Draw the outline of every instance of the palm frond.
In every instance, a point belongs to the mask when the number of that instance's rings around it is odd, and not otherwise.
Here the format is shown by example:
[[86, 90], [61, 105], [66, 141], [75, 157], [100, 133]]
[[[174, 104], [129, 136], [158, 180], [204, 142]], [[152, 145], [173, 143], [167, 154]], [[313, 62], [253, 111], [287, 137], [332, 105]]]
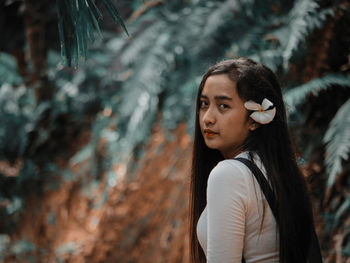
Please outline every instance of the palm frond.
[[350, 195], [347, 196], [347, 197], [340, 206], [337, 210], [335, 214], [335, 216], [336, 222], [335, 224], [336, 226], [339, 221], [340, 217], [345, 213], [343, 212], [349, 211], [350, 205]]
[[[86, 59], [87, 55], [87, 49], [88, 41], [94, 42], [94, 32], [96, 31], [102, 39], [102, 35], [99, 22], [102, 18], [102, 14], [96, 5], [94, 0], [57, 0], [56, 3], [59, 21], [58, 24], [59, 33], [61, 48], [61, 54], [63, 61], [67, 63], [69, 67], [70, 65], [78, 66], [80, 58]], [[129, 35], [125, 25], [117, 9], [111, 0], [103, 0], [104, 5], [115, 22], [119, 22], [127, 35]]]
[[350, 75], [332, 74], [328, 74], [321, 78], [314, 79], [309, 82], [299, 86], [291, 89], [284, 93], [284, 99], [289, 109], [289, 113], [293, 113], [298, 105], [303, 104], [305, 100], [310, 93], [317, 95], [320, 91], [328, 88], [333, 85], [338, 85], [343, 86], [350, 87]]
[[[129, 36], [128, 30], [127, 29], [123, 21], [123, 20], [120, 15], [118, 10], [113, 3], [113, 1], [111, 0], [102, 0], [103, 3], [109, 13], [114, 21], [115, 22], [119, 22], [119, 23], [128, 36]], [[93, 2], [93, 0], [89, 0], [92, 2]]]
[[273, 70], [275, 72], [277, 72], [278, 68], [282, 63], [281, 50], [279, 49], [265, 49], [267, 50], [263, 50], [250, 56], [250, 58], [263, 64], [267, 66]]
[[350, 146], [350, 99], [348, 99], [341, 107], [337, 112], [335, 116], [331, 122], [327, 131], [322, 141], [327, 144], [326, 147], [326, 157], [325, 161], [327, 169], [328, 175], [327, 183], [327, 187], [332, 187], [336, 179], [336, 177], [342, 170], [342, 160], [348, 160], [349, 156]]
[[[285, 46], [283, 53], [283, 65], [285, 69], [288, 69], [289, 62], [293, 55], [294, 51], [298, 49], [299, 45], [306, 40], [306, 36], [316, 29], [321, 28], [328, 15], [334, 15], [334, 10], [330, 8], [319, 11], [319, 4], [314, 0], [299, 0], [295, 2], [294, 6], [290, 12], [290, 19], [288, 23], [289, 30], [289, 34], [284, 46]], [[284, 42], [282, 38], [282, 42]]]

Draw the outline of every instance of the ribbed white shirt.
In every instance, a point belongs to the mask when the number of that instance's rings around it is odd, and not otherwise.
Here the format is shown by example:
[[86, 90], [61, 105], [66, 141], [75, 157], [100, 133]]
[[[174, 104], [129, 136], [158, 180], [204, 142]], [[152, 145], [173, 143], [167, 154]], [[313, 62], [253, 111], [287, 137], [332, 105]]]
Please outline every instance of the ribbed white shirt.
[[[262, 192], [258, 183], [248, 167], [239, 161], [231, 159], [227, 159], [218, 163], [213, 169], [208, 177], [207, 192], [207, 204], [200, 217], [197, 224], [197, 236], [200, 244], [206, 256], [208, 263], [241, 263], [242, 253], [247, 263], [265, 263], [278, 262], [279, 250], [279, 236], [277, 231], [276, 222], [271, 210]], [[255, 153], [254, 161], [266, 177], [266, 173], [259, 156]], [[248, 158], [248, 152], [244, 152], [235, 157]], [[265, 214], [262, 227], [263, 205], [262, 200], [264, 200], [265, 208]]]

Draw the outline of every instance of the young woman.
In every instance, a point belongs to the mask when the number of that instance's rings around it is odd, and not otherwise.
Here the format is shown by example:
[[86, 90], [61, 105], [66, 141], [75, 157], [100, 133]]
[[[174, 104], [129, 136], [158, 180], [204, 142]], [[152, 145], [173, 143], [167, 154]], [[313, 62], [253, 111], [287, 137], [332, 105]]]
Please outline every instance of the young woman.
[[[287, 126], [286, 113], [280, 86], [273, 72], [265, 66], [246, 58], [240, 58], [221, 62], [213, 66], [205, 73], [199, 87], [196, 105], [196, 117], [192, 164], [190, 209], [191, 223], [190, 227], [191, 243], [191, 258], [193, 262], [224, 263], [240, 263], [244, 257], [245, 262], [286, 262], [301, 263], [306, 262], [310, 241], [310, 230], [313, 226], [312, 210], [305, 182], [298, 167]], [[252, 160], [261, 170], [272, 188], [277, 204], [278, 224], [257, 182], [249, 168], [233, 158], [242, 157]]]

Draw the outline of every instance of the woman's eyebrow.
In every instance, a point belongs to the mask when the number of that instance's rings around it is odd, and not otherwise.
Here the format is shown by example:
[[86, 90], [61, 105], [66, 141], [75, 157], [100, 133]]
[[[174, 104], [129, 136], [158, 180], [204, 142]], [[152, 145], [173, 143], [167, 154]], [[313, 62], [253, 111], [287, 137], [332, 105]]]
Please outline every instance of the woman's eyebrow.
[[[223, 95], [217, 95], [213, 97], [217, 100], [232, 100], [230, 101], [234, 100], [230, 97]], [[208, 98], [207, 96], [202, 94], [200, 97], [201, 98], [203, 98], [208, 99]]]
[[213, 97], [217, 100], [231, 100], [232, 102], [232, 98], [224, 95], [220, 95]]

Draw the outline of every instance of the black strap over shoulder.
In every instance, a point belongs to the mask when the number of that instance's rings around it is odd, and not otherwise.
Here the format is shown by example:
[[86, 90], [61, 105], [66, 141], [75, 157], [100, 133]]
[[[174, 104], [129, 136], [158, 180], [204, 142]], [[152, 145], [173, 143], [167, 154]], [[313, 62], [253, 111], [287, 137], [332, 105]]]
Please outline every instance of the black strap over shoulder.
[[[239, 157], [234, 159], [239, 161], [245, 164], [252, 172], [259, 184], [261, 189], [262, 190], [269, 205], [276, 220], [277, 224], [279, 224], [279, 220], [277, 210], [277, 206], [276, 199], [272, 190], [268, 182], [265, 177], [262, 173], [260, 169], [256, 165], [256, 164], [248, 159]], [[323, 263], [319, 244], [317, 236], [313, 226], [311, 230], [311, 235], [310, 246], [308, 254], [308, 263]], [[242, 263], [246, 263], [243, 257], [242, 259]]]

